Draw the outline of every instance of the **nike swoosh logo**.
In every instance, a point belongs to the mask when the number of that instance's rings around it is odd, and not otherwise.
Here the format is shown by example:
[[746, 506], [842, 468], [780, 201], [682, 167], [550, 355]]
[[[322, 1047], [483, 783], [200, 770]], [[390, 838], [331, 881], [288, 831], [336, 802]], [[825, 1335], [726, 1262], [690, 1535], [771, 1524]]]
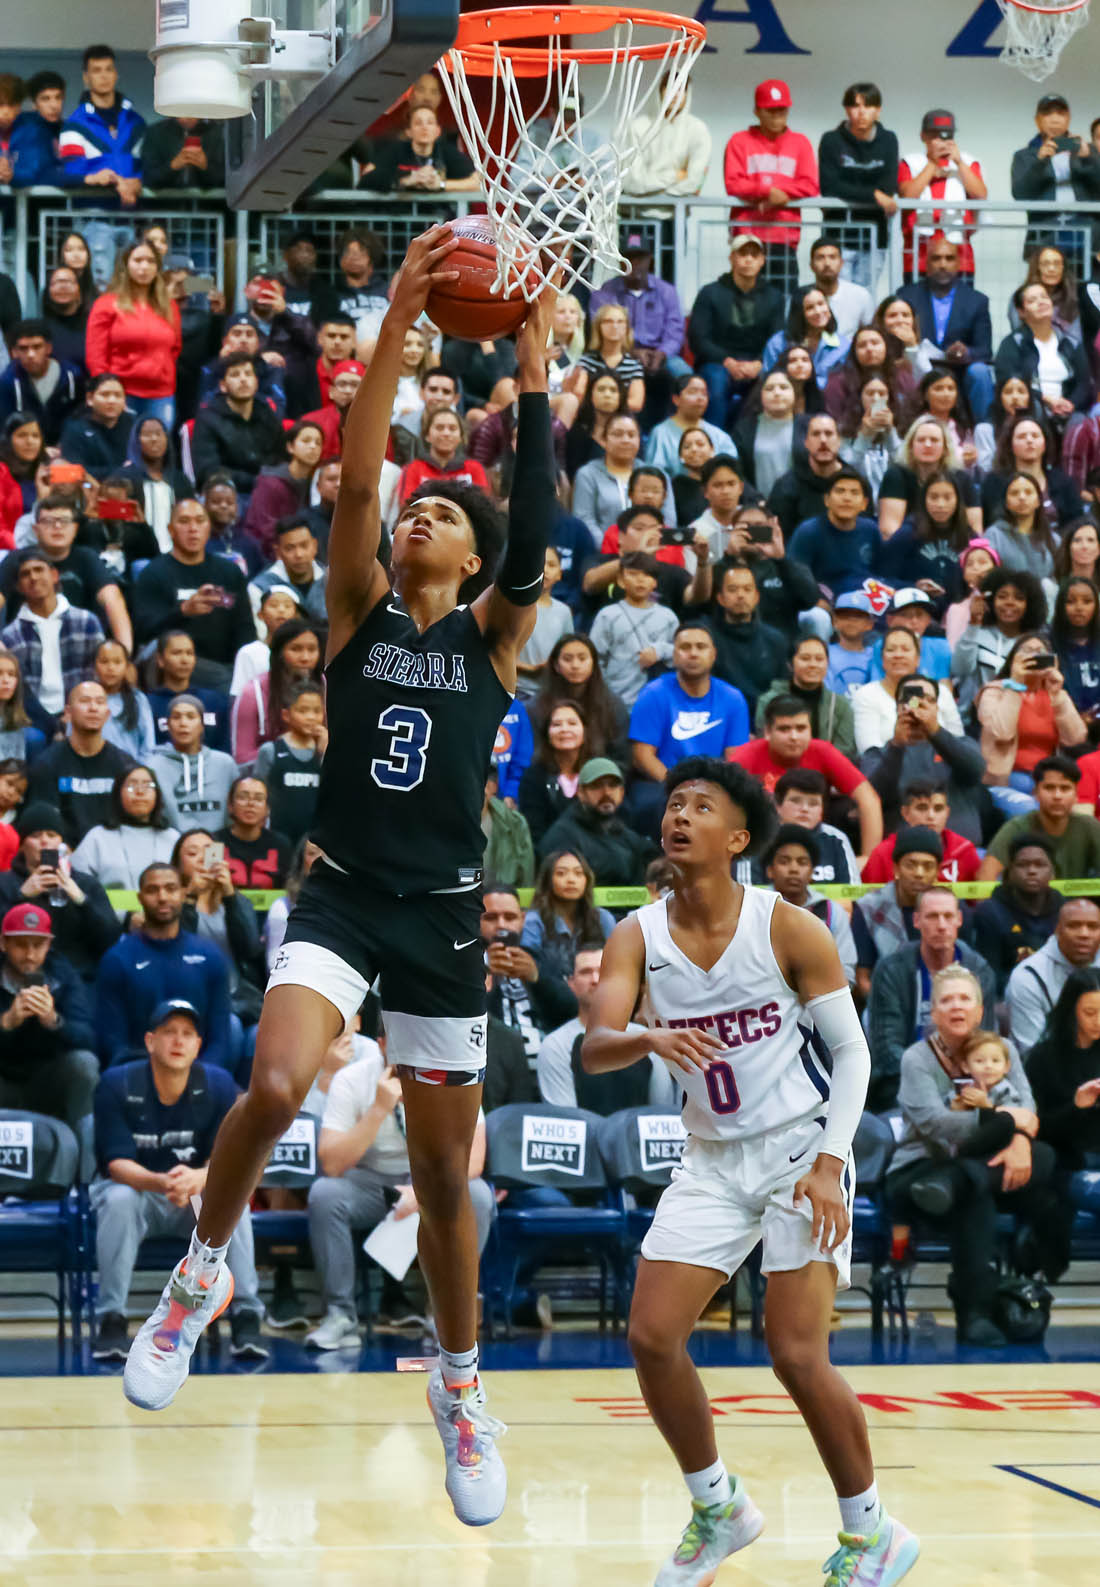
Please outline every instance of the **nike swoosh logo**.
[[724, 1479], [720, 1477], [713, 1480], [709, 1485], [710, 1488], [714, 1488], [720, 1484]]
[[662, 963], [660, 964], [649, 964], [649, 972], [655, 972], [668, 967], [668, 963]]
[[807, 1154], [812, 1147], [808, 1146], [799, 1153], [794, 1155], [789, 1158], [789, 1162], [793, 1163], [799, 1160]]
[[151, 961], [140, 961], [135, 964], [135, 969], [140, 970], [146, 968]]
[[672, 737], [678, 741], [684, 741], [699, 735], [721, 725], [720, 720], [708, 718], [704, 723], [687, 726], [678, 722], [673, 724], [670, 729]]
[[465, 942], [454, 941], [453, 946], [455, 951], [460, 951], [472, 945], [481, 939], [475, 938]]

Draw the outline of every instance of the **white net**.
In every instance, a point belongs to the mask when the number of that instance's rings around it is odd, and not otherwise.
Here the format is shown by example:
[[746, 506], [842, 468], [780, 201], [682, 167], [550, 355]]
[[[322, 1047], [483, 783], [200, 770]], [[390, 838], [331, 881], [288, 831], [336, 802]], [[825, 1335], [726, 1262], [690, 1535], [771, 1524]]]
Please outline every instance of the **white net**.
[[[601, 65], [580, 65], [560, 38], [550, 36], [545, 43], [545, 81], [540, 54], [537, 80], [529, 49], [519, 51], [514, 64], [507, 44], [493, 43], [490, 64], [483, 45], [478, 60], [467, 60], [460, 45], [451, 51], [442, 79], [464, 144], [481, 175], [491, 228], [497, 243], [498, 273], [492, 291], [522, 291], [529, 301], [537, 294], [557, 260], [562, 262], [561, 290], [566, 293], [582, 277], [594, 286], [627, 268], [618, 248], [618, 206], [625, 174], [658, 134], [683, 97], [689, 74], [704, 40], [669, 16], [666, 40], [655, 50], [649, 25], [644, 57], [636, 51], [636, 19], [611, 19], [596, 48], [608, 57]], [[539, 80], [540, 101], [533, 113], [524, 107], [520, 83]], [[471, 89], [478, 81], [488, 83], [488, 103], [477, 109]]]
[[1033, 81], [1044, 81], [1057, 69], [1062, 51], [1071, 37], [1088, 22], [1090, 0], [1048, 0], [1040, 7], [1011, 0], [997, 0], [1005, 18], [1007, 39], [1000, 58], [1005, 63], [1016, 67]]

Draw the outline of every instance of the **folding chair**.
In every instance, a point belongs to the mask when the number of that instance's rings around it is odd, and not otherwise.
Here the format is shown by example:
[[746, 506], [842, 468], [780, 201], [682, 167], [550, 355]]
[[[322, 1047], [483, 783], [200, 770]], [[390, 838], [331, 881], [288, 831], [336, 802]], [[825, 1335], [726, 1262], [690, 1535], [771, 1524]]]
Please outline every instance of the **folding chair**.
[[20, 1110], [2, 1110], [0, 1120], [0, 1273], [54, 1274], [57, 1294], [38, 1290], [57, 1308], [59, 1370], [63, 1370], [67, 1314], [71, 1325], [74, 1353], [78, 1350], [85, 1310], [86, 1228], [76, 1190], [81, 1148], [72, 1128], [51, 1116]]
[[[507, 1200], [498, 1208], [482, 1266], [486, 1324], [491, 1337], [494, 1306], [502, 1308], [509, 1337], [520, 1264], [550, 1260], [593, 1262], [599, 1267], [600, 1327], [606, 1326], [608, 1281], [616, 1276], [625, 1228], [625, 1215], [619, 1194], [610, 1190], [598, 1143], [604, 1120], [587, 1110], [523, 1103], [503, 1106], [487, 1115], [487, 1177], [497, 1189], [519, 1190], [543, 1187], [585, 1197], [588, 1203], [540, 1207], [510, 1207]], [[612, 1281], [614, 1316], [619, 1317], [618, 1296]]]

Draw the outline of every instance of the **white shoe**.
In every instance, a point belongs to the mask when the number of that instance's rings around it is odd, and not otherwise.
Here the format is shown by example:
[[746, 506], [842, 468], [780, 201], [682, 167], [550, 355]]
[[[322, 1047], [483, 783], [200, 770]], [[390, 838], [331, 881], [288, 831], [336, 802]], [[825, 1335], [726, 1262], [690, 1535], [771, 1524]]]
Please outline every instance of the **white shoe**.
[[500, 1516], [507, 1498], [507, 1479], [505, 1467], [494, 1440], [507, 1431], [506, 1426], [486, 1411], [484, 1392], [479, 1381], [457, 1392], [446, 1388], [440, 1368], [436, 1368], [428, 1382], [427, 1399], [444, 1446], [446, 1461], [446, 1489], [458, 1519], [470, 1527], [490, 1524]]
[[710, 1587], [722, 1561], [754, 1541], [764, 1529], [764, 1517], [737, 1479], [732, 1498], [728, 1503], [705, 1506], [693, 1500], [691, 1519], [676, 1550], [662, 1566], [657, 1576], [655, 1587]]
[[226, 1310], [233, 1296], [234, 1280], [224, 1261], [215, 1272], [192, 1283], [187, 1276], [187, 1257], [178, 1264], [163, 1291], [157, 1307], [138, 1332], [129, 1351], [123, 1377], [124, 1391], [130, 1402], [145, 1410], [159, 1410], [169, 1405], [187, 1377], [193, 1352], [204, 1330]]
[[345, 1312], [335, 1308], [329, 1308], [318, 1327], [308, 1334], [305, 1341], [306, 1345], [322, 1351], [329, 1351], [347, 1347], [360, 1342], [360, 1331], [356, 1320]]

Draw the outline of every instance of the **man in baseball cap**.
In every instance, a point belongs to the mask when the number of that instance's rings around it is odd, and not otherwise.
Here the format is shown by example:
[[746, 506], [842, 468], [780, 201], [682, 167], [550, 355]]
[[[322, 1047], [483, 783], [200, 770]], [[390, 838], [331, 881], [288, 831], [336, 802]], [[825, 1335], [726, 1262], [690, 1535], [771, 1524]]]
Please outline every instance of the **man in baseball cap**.
[[[924, 149], [904, 155], [899, 164], [899, 193], [902, 198], [925, 197], [938, 201], [930, 219], [922, 209], [918, 227], [915, 211], [908, 212], [904, 221], [907, 244], [905, 266], [907, 275], [924, 274], [929, 243], [934, 236], [944, 236], [959, 247], [959, 267], [965, 275], [973, 275], [975, 259], [968, 239], [977, 222], [976, 214], [966, 208], [966, 199], [984, 200], [989, 194], [978, 161], [960, 151], [956, 142], [956, 119], [951, 109], [937, 108], [928, 110], [922, 118], [920, 132]], [[914, 266], [912, 243], [915, 237], [920, 245]]]
[[81, 982], [72, 967], [55, 951], [50, 915], [40, 905], [25, 899], [6, 910], [0, 923], [0, 1107], [22, 1109], [56, 1117], [74, 1127], [90, 1114], [99, 1073], [90, 1011]]
[[632, 330], [634, 345], [633, 352], [644, 370], [648, 408], [652, 409], [652, 420], [643, 427], [648, 429], [667, 412], [671, 380], [691, 370], [681, 354], [684, 337], [684, 316], [675, 287], [652, 272], [653, 244], [650, 235], [633, 226], [624, 231], [619, 243], [629, 265], [628, 274], [613, 277], [591, 295], [589, 310], [592, 318], [603, 305], [614, 305], [625, 313]]
[[201, 1037], [202, 1027], [201, 1017], [195, 1006], [185, 998], [171, 998], [160, 1001], [151, 1011], [147, 1026], [147, 1034], [155, 1033], [177, 1017], [190, 1021], [194, 1029]]
[[614, 760], [601, 755], [583, 763], [579, 773], [577, 797], [551, 826], [538, 846], [539, 857], [561, 850], [570, 850], [582, 856], [592, 868], [598, 886], [639, 885], [643, 882], [646, 865], [657, 852], [655, 846], [622, 821], [621, 810], [625, 792], [623, 772]]
[[1064, 203], [1065, 213], [1037, 211], [1029, 214], [1029, 228], [1025, 243], [1025, 258], [1045, 243], [1057, 244], [1057, 229], [1080, 223], [1080, 214], [1072, 207], [1082, 202], [1094, 203], [1096, 193], [1100, 188], [1100, 153], [1090, 141], [1071, 131], [1071, 112], [1068, 100], [1058, 92], [1044, 93], [1037, 102], [1035, 117], [1037, 133], [1026, 146], [1014, 152], [1011, 169], [1011, 187], [1013, 199]]
[[[90, 1190], [97, 1221], [98, 1310], [99, 1324], [92, 1351], [95, 1359], [126, 1359], [129, 1344], [126, 1311], [136, 1255], [142, 1238], [190, 1238], [195, 1222], [193, 1199], [203, 1193], [210, 1154], [221, 1123], [239, 1093], [226, 1070], [200, 1060], [202, 1016], [190, 999], [171, 996], [155, 1004], [148, 1017], [144, 1041], [146, 1056], [106, 1069], [95, 1095], [95, 1142], [99, 1173]], [[260, 1335], [262, 1308], [255, 1269], [252, 1226], [247, 1208], [228, 1243], [227, 1261], [234, 1283], [230, 1313], [233, 1356], [262, 1361], [270, 1354]]]
[[793, 291], [798, 282], [797, 249], [800, 233], [799, 214], [790, 201], [815, 196], [819, 193], [817, 162], [812, 144], [804, 135], [790, 130], [787, 123], [792, 100], [789, 85], [780, 79], [768, 79], [757, 85], [754, 97], [757, 125], [733, 134], [726, 147], [724, 169], [726, 191], [743, 206], [730, 216], [734, 227], [753, 231], [765, 241], [768, 257], [768, 277], [786, 292]]

